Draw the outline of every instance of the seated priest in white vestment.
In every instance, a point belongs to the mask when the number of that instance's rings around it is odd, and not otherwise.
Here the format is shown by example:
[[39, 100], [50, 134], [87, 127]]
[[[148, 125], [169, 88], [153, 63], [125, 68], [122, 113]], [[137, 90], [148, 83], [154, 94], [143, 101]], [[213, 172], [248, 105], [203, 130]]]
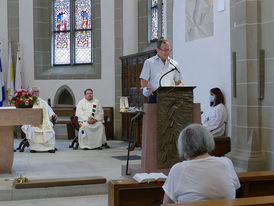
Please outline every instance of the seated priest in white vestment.
[[42, 108], [43, 112], [43, 119], [42, 124], [39, 125], [35, 127], [36, 126], [28, 125], [24, 125], [21, 127], [22, 131], [26, 134], [26, 139], [27, 137], [30, 147], [30, 152], [42, 152], [47, 151], [51, 153], [55, 153], [55, 133], [53, 129], [53, 124], [51, 121], [52, 118], [56, 120], [57, 120], [57, 116], [47, 102], [39, 98], [39, 88], [37, 87], [32, 87], [32, 94], [37, 97], [37, 101], [33, 106], [33, 108]]
[[79, 102], [77, 105], [76, 110], [76, 116], [78, 116], [78, 119], [80, 127], [78, 137], [79, 144], [80, 148], [85, 149], [102, 149], [102, 147], [108, 148], [105, 132], [105, 128], [103, 124], [104, 120], [104, 112], [99, 100], [93, 98], [93, 90], [91, 89], [86, 89], [84, 92], [85, 97], [81, 100]]

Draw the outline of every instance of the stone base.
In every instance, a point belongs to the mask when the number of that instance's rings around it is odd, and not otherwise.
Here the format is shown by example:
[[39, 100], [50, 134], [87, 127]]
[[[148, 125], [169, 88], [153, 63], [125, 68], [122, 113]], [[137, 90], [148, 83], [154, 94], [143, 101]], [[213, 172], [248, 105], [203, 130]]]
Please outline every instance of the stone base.
[[258, 151], [255, 152], [254, 150], [253, 152], [246, 150], [241, 150], [233, 149], [231, 152], [226, 155], [233, 163], [235, 168], [236, 172], [263, 171], [265, 170], [265, 164], [262, 152]]

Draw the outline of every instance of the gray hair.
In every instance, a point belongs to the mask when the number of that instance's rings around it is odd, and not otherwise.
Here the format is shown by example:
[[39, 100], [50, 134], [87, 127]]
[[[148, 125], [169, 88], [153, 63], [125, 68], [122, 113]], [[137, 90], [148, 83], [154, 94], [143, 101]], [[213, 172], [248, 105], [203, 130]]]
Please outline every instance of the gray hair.
[[37, 88], [40, 92], [40, 87], [36, 86], [32, 86], [30, 90], [31, 94], [33, 90], [35, 88]]
[[157, 43], [157, 48], [160, 49], [161, 49], [162, 44], [165, 44], [170, 42], [166, 39], [162, 38], [158, 40]]
[[178, 141], [177, 147], [178, 151], [180, 157], [183, 157], [187, 159], [194, 158], [202, 154], [209, 153], [213, 151], [215, 147], [215, 143], [212, 134], [206, 128], [201, 125], [197, 124], [191, 124], [182, 130], [179, 136]]

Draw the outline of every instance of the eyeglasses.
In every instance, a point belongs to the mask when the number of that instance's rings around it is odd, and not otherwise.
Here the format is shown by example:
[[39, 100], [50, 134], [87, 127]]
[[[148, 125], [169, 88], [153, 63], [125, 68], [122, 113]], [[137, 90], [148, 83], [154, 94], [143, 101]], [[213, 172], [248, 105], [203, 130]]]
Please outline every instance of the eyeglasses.
[[167, 53], [172, 51], [172, 49], [167, 50], [163, 50], [159, 48], [159, 50], [161, 50], [163, 52]]

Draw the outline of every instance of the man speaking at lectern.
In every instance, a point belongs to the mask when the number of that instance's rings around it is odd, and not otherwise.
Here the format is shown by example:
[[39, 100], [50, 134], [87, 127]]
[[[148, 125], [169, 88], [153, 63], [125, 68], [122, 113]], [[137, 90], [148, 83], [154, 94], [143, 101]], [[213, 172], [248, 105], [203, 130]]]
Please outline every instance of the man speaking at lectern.
[[157, 43], [157, 49], [156, 47], [157, 54], [154, 56], [146, 60], [144, 63], [140, 77], [141, 79], [141, 83], [143, 90], [143, 95], [148, 97], [148, 103], [156, 103], [157, 99], [157, 95], [156, 91], [159, 87], [164, 86], [172, 86], [179, 85], [183, 86], [182, 81], [181, 71], [178, 67], [178, 63], [174, 60], [169, 57], [170, 51], [170, 43], [165, 39], [160, 39]]

